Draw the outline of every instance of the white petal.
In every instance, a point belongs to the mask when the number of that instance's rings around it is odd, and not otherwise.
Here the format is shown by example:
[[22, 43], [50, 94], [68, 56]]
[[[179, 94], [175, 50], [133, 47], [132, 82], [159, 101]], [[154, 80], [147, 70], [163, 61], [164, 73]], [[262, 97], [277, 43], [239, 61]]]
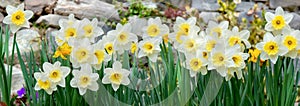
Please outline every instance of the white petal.
[[227, 76], [226, 75], [227, 70], [226, 69], [225, 67], [219, 67], [216, 69], [219, 74], [223, 77]]
[[91, 80], [92, 78], [95, 82], [96, 81], [99, 79], [99, 75], [97, 73], [93, 73], [91, 76]]
[[24, 10], [25, 16], [25, 17], [28, 21], [31, 17], [32, 19], [32, 17], [34, 13], [32, 11], [26, 10], [25, 12]]
[[267, 32], [264, 36], [263, 41], [266, 41], [264, 42], [269, 41], [274, 39], [274, 37], [271, 33]]
[[275, 15], [273, 13], [269, 12], [268, 11], [265, 15], [265, 18], [267, 22], [270, 22], [274, 19]]
[[24, 10], [24, 3], [22, 3], [18, 5], [17, 9]]
[[119, 87], [120, 86], [116, 84], [112, 84], [112, 89], [113, 87], [114, 91], [118, 91], [117, 90]]
[[108, 84], [112, 82], [110, 82], [110, 77], [109, 79], [110, 75], [105, 75], [102, 80], [103, 85], [104, 84]]
[[113, 70], [121, 71], [122, 67], [122, 65], [119, 61], [115, 61], [113, 64]]
[[224, 21], [220, 23], [220, 27], [223, 29], [227, 29], [229, 25], [229, 22], [228, 21]]
[[191, 70], [190, 72], [190, 76], [193, 77], [195, 77], [197, 73], [197, 72]]
[[65, 79], [61, 79], [61, 80], [58, 85], [62, 87], [65, 87]]
[[267, 60], [268, 59], [268, 55], [264, 52], [262, 54], [261, 52], [260, 59], [263, 60]]
[[53, 65], [51, 63], [47, 62], [46, 61], [43, 65], [43, 70], [46, 72], [51, 72], [49, 71], [53, 70]]
[[275, 14], [278, 15], [284, 15], [284, 9], [283, 11], [282, 7], [277, 7], [275, 11]]
[[268, 22], [265, 26], [265, 30], [269, 31], [273, 31], [274, 29], [271, 22]]
[[292, 15], [294, 14], [285, 14], [284, 19], [285, 17], [285, 21], [287, 24], [291, 22], [294, 16]]
[[13, 24], [10, 24], [10, 29], [12, 33], [16, 33], [21, 27], [17, 26]]
[[158, 55], [156, 54], [152, 54], [148, 56], [149, 60], [153, 62], [156, 62], [157, 60]]
[[68, 76], [70, 72], [70, 68], [68, 67], [61, 67], [61, 71], [62, 71], [64, 77]]
[[79, 89], [79, 93], [80, 95], [84, 95], [85, 94], [87, 89], [85, 88], [78, 87], [80, 88], [77, 89]]
[[77, 82], [75, 78], [73, 78], [70, 82], [71, 87], [76, 88], [78, 87]]
[[10, 5], [7, 5], [6, 10], [6, 11], [8, 15], [12, 15], [16, 10], [17, 12], [17, 8], [14, 7]]
[[128, 77], [126, 76], [124, 76], [121, 81], [121, 84], [125, 85], [129, 85], [130, 81]]
[[99, 83], [94, 82], [93, 83], [92, 82], [90, 86], [89, 84], [89, 89], [93, 91], [97, 91], [99, 87], [98, 84]]
[[278, 58], [278, 55], [270, 55], [270, 59], [273, 64], [275, 64]]
[[3, 23], [8, 24], [12, 24], [11, 17], [12, 16], [7, 16], [3, 19]]
[[41, 89], [37, 83], [34, 88], [36, 91], [41, 90]]

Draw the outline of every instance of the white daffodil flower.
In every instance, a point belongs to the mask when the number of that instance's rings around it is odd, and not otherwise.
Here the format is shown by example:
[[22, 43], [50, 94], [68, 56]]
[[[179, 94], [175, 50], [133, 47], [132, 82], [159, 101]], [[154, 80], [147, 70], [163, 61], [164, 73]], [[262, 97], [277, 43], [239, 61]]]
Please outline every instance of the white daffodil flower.
[[270, 31], [274, 31], [272, 32], [276, 34], [274, 35], [280, 34], [285, 31], [282, 31], [288, 29], [291, 27], [287, 24], [289, 24], [293, 18], [293, 15], [289, 13], [285, 13], [283, 9], [281, 8], [283, 7], [277, 7], [275, 11], [275, 14], [271, 13], [272, 12], [268, 12], [265, 14], [265, 18], [267, 22], [267, 24], [265, 26], [265, 30]]
[[204, 44], [200, 44], [205, 40], [203, 39], [201, 39], [201, 37], [197, 35], [191, 35], [189, 36], [185, 36], [183, 39], [183, 44], [182, 42], [179, 46], [178, 52], [179, 51], [185, 54], [186, 55], [196, 54], [196, 52], [200, 47], [200, 46]]
[[97, 73], [93, 73], [92, 70], [91, 66], [89, 65], [83, 65], [80, 70], [81, 71], [77, 70], [73, 70], [72, 75], [73, 73], [74, 78], [72, 79], [70, 83], [71, 87], [76, 88], [80, 89], [79, 90], [79, 94], [82, 95], [84, 95], [86, 93], [87, 89], [91, 90], [92, 91], [97, 91], [99, 87], [98, 83], [97, 82], [98, 78], [99, 80], [99, 75]]
[[56, 36], [62, 36], [60, 37], [56, 37], [56, 39], [59, 39], [57, 40], [56, 40], [59, 45], [61, 41], [62, 42], [69, 42], [67, 41], [71, 38], [75, 38], [79, 36], [79, 20], [77, 20], [75, 19], [73, 14], [70, 14], [68, 19], [61, 19], [59, 20], [59, 24], [60, 28], [59, 33], [56, 34]]
[[172, 42], [174, 42], [174, 47], [176, 48], [180, 47], [179, 46], [183, 41], [183, 37], [186, 36], [193, 35], [197, 35], [197, 34], [200, 30], [201, 29], [197, 26], [196, 25], [196, 21], [197, 21], [195, 17], [192, 17], [186, 20], [181, 17], [178, 17], [177, 16], [176, 21], [173, 28], [174, 30], [174, 32], [170, 34], [170, 37], [169, 37]]
[[237, 45], [233, 47], [227, 47], [225, 43], [219, 42], [221, 43], [217, 43], [215, 48], [211, 50], [211, 56], [209, 60], [208, 69], [209, 70], [211, 70], [216, 69], [216, 70], [221, 76], [225, 77], [227, 74], [227, 72], [228, 68], [234, 66], [234, 61], [232, 59], [233, 54], [237, 52], [239, 52]]
[[167, 33], [168, 26], [164, 24], [162, 24], [161, 19], [158, 17], [154, 18], [155, 19], [151, 18], [148, 21], [148, 25], [145, 27], [143, 29], [144, 35], [143, 33], [143, 38], [147, 38], [149, 37], [153, 38], [158, 37], [161, 39], [163, 35]]
[[147, 38], [149, 39], [144, 39], [144, 40], [139, 42], [138, 46], [140, 49], [139, 53], [138, 54], [138, 58], [140, 58], [146, 56], [153, 62], [156, 62], [158, 57], [159, 53], [161, 50], [159, 46], [159, 45], [161, 41], [161, 39], [157, 38]]
[[283, 45], [282, 42], [282, 37], [279, 35], [275, 37], [270, 33], [269, 32], [264, 35], [263, 41], [257, 44], [256, 43], [256, 48], [261, 51], [262, 51], [260, 56], [261, 60], [265, 60], [270, 59], [273, 64], [275, 64], [278, 58], [278, 56], [282, 56], [288, 52], [288, 48]]
[[6, 7], [6, 11], [8, 15], [3, 19], [3, 23], [8, 24], [10, 25], [10, 29], [12, 33], [16, 33], [20, 28], [24, 27], [28, 28], [30, 27], [29, 22], [28, 20], [32, 17], [34, 13], [32, 11], [28, 10], [25, 10], [24, 12], [24, 3], [21, 4], [16, 7], [12, 7], [14, 6], [9, 5]]
[[34, 88], [36, 91], [43, 89], [44, 90], [50, 95], [54, 92], [52, 91], [56, 91], [57, 89], [56, 84], [53, 83], [46, 74], [47, 73], [35, 72], [34, 74], [34, 78], [35, 78], [37, 82]]
[[96, 70], [100, 70], [102, 66], [102, 65], [104, 62], [108, 62], [111, 58], [111, 56], [107, 54], [105, 50], [103, 45], [102, 40], [98, 41], [97, 43], [93, 44], [93, 52], [95, 56], [96, 56], [98, 61], [97, 62], [96, 64], [92, 64], [92, 65]]
[[98, 42], [101, 43], [104, 47], [104, 48], [109, 55], [112, 56], [115, 52], [114, 38], [115, 39], [113, 36], [104, 35], [106, 36], [103, 36], [101, 41]]
[[70, 68], [68, 67], [61, 66], [61, 63], [58, 61], [53, 64], [49, 63], [50, 62], [45, 62], [43, 65], [43, 69], [47, 76], [49, 80], [55, 84], [56, 85], [58, 85], [62, 87], [65, 87], [65, 79], [68, 75], [70, 72]]
[[209, 21], [208, 24], [208, 28], [207, 26], [206, 32], [207, 34], [213, 36], [213, 35], [217, 35], [219, 37], [223, 37], [225, 29], [226, 30], [228, 30], [229, 22], [227, 21], [223, 21], [220, 23], [219, 24], [213, 21]]
[[[20, 51], [21, 53], [26, 52], [30, 52], [31, 50], [36, 51], [40, 49], [41, 45], [41, 41], [40, 37], [41, 37], [37, 31], [30, 29], [23, 29], [19, 31], [15, 34], [17, 35], [16, 40], [17, 43]], [[12, 38], [10, 40], [9, 38], [9, 43], [11, 46], [9, 49], [10, 55], [11, 55], [13, 42], [14, 42]]]
[[109, 84], [111, 83], [112, 85], [113, 90], [114, 88], [114, 92], [115, 90], [116, 92], [121, 84], [124, 85], [129, 85], [130, 81], [128, 77], [130, 73], [131, 72], [126, 69], [122, 69], [122, 65], [119, 61], [115, 61], [112, 68], [108, 68], [104, 69], [104, 74], [105, 74], [102, 80], [102, 83], [105, 84]]
[[239, 30], [237, 26], [236, 26], [234, 27], [233, 27], [232, 31], [228, 30], [225, 30], [225, 31], [224, 35], [227, 40], [227, 41], [231, 47], [232, 46], [233, 46], [237, 44], [242, 45], [244, 43], [247, 49], [251, 47], [251, 45], [248, 40], [249, 36], [250, 36], [250, 32], [248, 30], [244, 30], [240, 31]]
[[82, 65], [87, 64], [91, 65], [92, 64], [97, 64], [98, 62], [96, 55], [94, 55], [93, 50], [94, 49], [92, 45], [90, 43], [88, 38], [81, 39], [77, 39], [73, 38], [74, 39], [70, 39], [69, 44], [72, 48], [72, 50], [70, 56], [70, 60], [74, 68], [78, 68]]
[[187, 69], [191, 70], [190, 71], [190, 75], [191, 77], [195, 77], [198, 72], [201, 72], [202, 75], [206, 75], [207, 73], [207, 69], [206, 67], [208, 63], [207, 59], [204, 58], [202, 53], [204, 53], [200, 50], [198, 50], [195, 54], [197, 55], [187, 55], [186, 58]]
[[288, 47], [288, 51], [285, 55], [285, 56], [293, 58], [293, 59], [297, 57], [298, 50], [300, 49], [300, 38], [298, 36], [300, 35], [300, 31], [298, 30], [294, 30], [288, 29], [290, 30], [287, 30], [283, 32], [282, 31], [283, 35], [282, 40], [283, 44], [287, 49]]
[[131, 25], [132, 24], [128, 23], [124, 25], [122, 25], [118, 23], [116, 27], [116, 30], [112, 30], [107, 33], [107, 36], [109, 36], [113, 38], [114, 38], [114, 42], [115, 50], [116, 50], [118, 54], [123, 54], [125, 50], [130, 50], [132, 42], [137, 42], [138, 40], [137, 36], [129, 31], [131, 31]]
[[103, 34], [104, 34], [104, 32], [101, 28], [97, 26], [98, 24], [98, 20], [95, 18], [91, 21], [85, 18], [83, 20], [79, 22], [78, 29], [78, 37], [81, 38], [88, 38], [92, 44], [93, 43], [95, 42], [95, 38]]

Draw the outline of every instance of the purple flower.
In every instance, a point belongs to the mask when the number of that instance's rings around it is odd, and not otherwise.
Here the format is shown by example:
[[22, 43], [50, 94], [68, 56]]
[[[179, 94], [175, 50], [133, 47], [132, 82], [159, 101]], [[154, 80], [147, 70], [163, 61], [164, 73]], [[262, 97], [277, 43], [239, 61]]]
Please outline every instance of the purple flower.
[[24, 87], [22, 88], [21, 89], [17, 91], [18, 97], [18, 98], [22, 98], [26, 93], [26, 89]]

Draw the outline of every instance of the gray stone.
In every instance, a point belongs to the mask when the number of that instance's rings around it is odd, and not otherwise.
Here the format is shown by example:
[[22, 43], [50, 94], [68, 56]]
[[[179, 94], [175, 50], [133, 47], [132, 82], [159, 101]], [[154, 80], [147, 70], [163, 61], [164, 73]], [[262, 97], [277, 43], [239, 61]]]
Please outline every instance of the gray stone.
[[[237, 5], [237, 6], [235, 10], [238, 11], [242, 12], [249, 11], [252, 7], [253, 9], [253, 7], [255, 3], [253, 2], [242, 2], [238, 4]], [[258, 3], [258, 7], [260, 8], [267, 9], [268, 8], [265, 4], [261, 3]]]
[[16, 6], [21, 3], [20, 0], [1, 0], [0, 7], [4, 8], [8, 5]]
[[195, 8], [199, 10], [200, 11], [217, 11], [219, 8], [219, 4], [218, 6], [217, 0], [192, 0], [192, 4], [191, 2], [193, 8]]
[[201, 12], [199, 15], [203, 20], [206, 24], [207, 23], [211, 20], [215, 20], [219, 15], [219, 13], [217, 12]]
[[1, 12], [0, 15], [0, 22], [1, 24], [4, 18], [4, 16]]
[[170, 0], [170, 1], [172, 5], [177, 7], [179, 8], [183, 8], [191, 1], [189, 0]]
[[269, 0], [270, 4], [271, 9], [272, 8], [275, 8], [279, 6], [284, 7], [296, 6], [300, 6], [300, 0]]
[[71, 14], [75, 14], [75, 16], [82, 19], [83, 18], [89, 18], [89, 19], [97, 17], [99, 19], [104, 19], [119, 20], [119, 16], [117, 10], [116, 10], [114, 5], [106, 3], [102, 1], [96, 0], [80, 0], [80, 3], [78, 4], [72, 1], [62, 0], [58, 0], [57, 3], [56, 7], [54, 8], [54, 12], [58, 14], [67, 15]]
[[57, 0], [25, 0], [25, 9], [31, 10], [32, 11], [37, 15], [41, 15], [42, 11], [43, 13], [44, 8], [47, 8], [51, 10], [53, 9], [55, 4]]
[[299, 24], [300, 20], [300, 15], [295, 13], [292, 13], [294, 16], [292, 20], [289, 24], [291, 27], [292, 28], [297, 29], [295, 30], [299, 30], [300, 28], [300, 22]]
[[60, 25], [58, 23], [59, 19], [67, 19], [68, 17], [67, 16], [63, 16], [55, 14], [50, 14], [46, 15], [39, 17], [37, 21], [35, 22], [39, 24], [42, 23], [44, 23], [51, 26], [57, 27]]

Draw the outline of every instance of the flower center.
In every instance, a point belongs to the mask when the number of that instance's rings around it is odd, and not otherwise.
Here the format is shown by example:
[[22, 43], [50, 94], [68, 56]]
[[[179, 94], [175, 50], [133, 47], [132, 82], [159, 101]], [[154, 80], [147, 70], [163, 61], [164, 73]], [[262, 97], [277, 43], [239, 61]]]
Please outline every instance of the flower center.
[[74, 28], [69, 28], [65, 30], [65, 37], [67, 41], [70, 37], [76, 37], [77, 33], [76, 34], [76, 29]]
[[80, 85], [85, 88], [90, 84], [90, 77], [88, 76], [81, 76], [80, 79]]
[[292, 50], [296, 48], [297, 44], [298, 43], [296, 38], [292, 36], [289, 35], [285, 37], [284, 41], [284, 45], [290, 50]]
[[38, 80], [38, 84], [40, 87], [41, 88], [45, 90], [50, 88], [51, 85], [49, 80], [44, 81], [40, 80]]
[[49, 77], [52, 81], [56, 83], [57, 82], [61, 81], [61, 75], [60, 70], [52, 70], [50, 73]]
[[284, 26], [285, 28], [285, 21], [283, 16], [279, 15], [277, 15], [277, 17], [276, 15], [272, 21], [272, 25], [275, 30], [279, 30], [283, 28]]
[[76, 55], [75, 55], [78, 61], [79, 62], [83, 62], [87, 61], [88, 57], [89, 58], [88, 54], [88, 50], [84, 48], [81, 48], [76, 51]]
[[264, 46], [264, 51], [269, 55], [274, 55], [278, 53], [279, 49], [279, 48], [276, 42], [272, 41], [267, 42]]
[[113, 44], [114, 43], [109, 43], [105, 45], [105, 48], [108, 54], [111, 55], [112, 55], [113, 51], [114, 51]]
[[120, 84], [121, 83], [122, 75], [123, 74], [117, 73], [112, 73], [110, 77], [111, 82], [115, 84]]
[[12, 14], [11, 19], [12, 23], [18, 26], [24, 24], [26, 20], [25, 17], [25, 13], [21, 10], [17, 10], [16, 12]]
[[240, 38], [236, 36], [233, 36], [229, 38], [229, 45], [232, 46], [237, 45], [235, 44], [240, 44], [241, 42]]
[[104, 50], [96, 50], [95, 53], [94, 53], [97, 58], [98, 62], [97, 64], [101, 64], [103, 62], [105, 55], [104, 51], [105, 52]]
[[221, 66], [225, 64], [225, 60], [224, 62], [225, 58], [225, 55], [224, 54], [219, 52], [220, 53], [215, 53], [213, 56], [213, 60], [212, 60], [214, 65], [217, 66]]
[[206, 45], [206, 50], [209, 52], [215, 47], [216, 43], [216, 41], [214, 40], [210, 40], [212, 41], [208, 41]]
[[158, 35], [160, 32], [160, 31], [157, 25], [155, 24], [151, 24], [153, 25], [149, 25], [147, 29], [147, 32], [149, 36], [153, 37], [158, 36]]
[[152, 54], [154, 49], [154, 44], [149, 42], [148, 42], [146, 43], [145, 43], [143, 47], [144, 51], [148, 54]]
[[198, 71], [202, 66], [202, 61], [198, 58], [194, 58], [190, 60], [190, 66], [193, 71]]

